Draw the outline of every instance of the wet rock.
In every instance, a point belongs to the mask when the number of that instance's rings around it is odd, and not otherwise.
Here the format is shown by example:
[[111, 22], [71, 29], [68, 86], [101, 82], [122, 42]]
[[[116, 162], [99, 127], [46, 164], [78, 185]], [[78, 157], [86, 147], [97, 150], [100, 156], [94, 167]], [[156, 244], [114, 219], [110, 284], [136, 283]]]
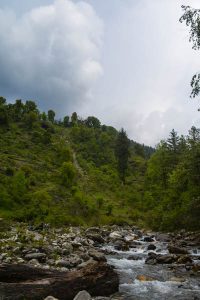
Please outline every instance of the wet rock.
[[176, 261], [176, 256], [168, 254], [164, 255], [157, 255], [156, 259], [157, 263], [162, 264], [170, 264]]
[[131, 260], [141, 260], [143, 257], [140, 255], [131, 255], [126, 259]]
[[154, 242], [154, 238], [150, 236], [146, 236], [143, 238], [144, 242]]
[[174, 254], [189, 254], [188, 250], [186, 249], [171, 245], [169, 245], [168, 248], [169, 253]]
[[147, 250], [155, 250], [156, 248], [157, 247], [153, 244], [149, 244], [147, 248]]
[[76, 296], [74, 299], [75, 300], [91, 300], [92, 299], [90, 294], [86, 291], [80, 291]]
[[138, 237], [136, 234], [131, 234], [124, 237], [124, 239], [125, 242], [130, 242], [135, 240], [139, 238]]
[[128, 244], [123, 242], [124, 241], [116, 241], [114, 247], [116, 250], [121, 251], [128, 251], [129, 249], [129, 245]]
[[177, 261], [175, 261], [179, 264], [193, 263], [191, 262], [193, 262], [190, 256], [186, 255], [182, 255], [182, 256], [177, 257]]
[[187, 280], [185, 278], [179, 277], [172, 277], [168, 280], [170, 281], [177, 282], [181, 282], [179, 283], [184, 282]]
[[137, 275], [136, 278], [137, 280], [142, 281], [152, 281], [157, 280], [149, 276], [143, 275]]

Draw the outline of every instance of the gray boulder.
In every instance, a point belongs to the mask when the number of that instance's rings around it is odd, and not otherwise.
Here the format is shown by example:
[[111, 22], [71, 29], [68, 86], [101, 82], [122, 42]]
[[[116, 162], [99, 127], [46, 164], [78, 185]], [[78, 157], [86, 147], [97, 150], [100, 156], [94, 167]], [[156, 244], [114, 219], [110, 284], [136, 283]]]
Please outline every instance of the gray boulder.
[[80, 291], [75, 297], [74, 300], [91, 300], [92, 299], [89, 293], [88, 292], [83, 290], [84, 291]]

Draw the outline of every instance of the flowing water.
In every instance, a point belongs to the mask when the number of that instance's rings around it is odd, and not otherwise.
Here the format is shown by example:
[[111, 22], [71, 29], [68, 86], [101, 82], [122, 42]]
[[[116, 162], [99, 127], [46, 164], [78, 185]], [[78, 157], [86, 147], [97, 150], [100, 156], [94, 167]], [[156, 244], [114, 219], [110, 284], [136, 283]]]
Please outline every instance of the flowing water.
[[[140, 245], [127, 251], [119, 251], [115, 250], [114, 246], [110, 245], [104, 247], [104, 250], [113, 251], [111, 255], [107, 255], [107, 260], [110, 265], [114, 266], [119, 275], [120, 280], [119, 295], [116, 299], [133, 300], [166, 300], [200, 300], [200, 279], [194, 276], [192, 277], [186, 269], [184, 265], [179, 266], [174, 269], [170, 264], [166, 265], [162, 264], [152, 265], [145, 264], [145, 260], [148, 255], [148, 251], [147, 248], [150, 243], [144, 242], [141, 239]], [[167, 254], [168, 252], [166, 243], [162, 243], [155, 241], [154, 243], [156, 247], [155, 252], [161, 254]], [[143, 275], [148, 277], [147, 281], [137, 279], [137, 277]], [[197, 256], [199, 250], [195, 249], [193, 254]], [[138, 259], [134, 261], [134, 257]], [[129, 259], [131, 255], [132, 259]]]

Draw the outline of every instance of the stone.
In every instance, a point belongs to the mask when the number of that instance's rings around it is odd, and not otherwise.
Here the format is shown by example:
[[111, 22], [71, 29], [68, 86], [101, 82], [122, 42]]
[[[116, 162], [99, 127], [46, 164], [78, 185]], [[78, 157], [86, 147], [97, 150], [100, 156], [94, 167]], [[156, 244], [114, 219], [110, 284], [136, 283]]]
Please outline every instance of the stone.
[[155, 250], [156, 248], [157, 247], [153, 244], [149, 244], [147, 248], [147, 250]]
[[114, 239], [114, 240], [122, 238], [122, 237], [121, 233], [117, 231], [114, 231], [110, 233], [109, 236], [110, 239]]
[[91, 300], [92, 299], [89, 293], [88, 292], [83, 290], [84, 291], [80, 291], [75, 297], [74, 300]]
[[186, 255], [181, 255], [183, 256], [178, 257], [177, 262], [178, 264], [182, 264], [191, 263], [193, 262], [190, 256]]
[[154, 242], [155, 241], [153, 237], [149, 236], [146, 236], [143, 238], [144, 242]]
[[170, 255], [166, 254], [168, 255], [157, 255], [156, 259], [157, 263], [162, 264], [170, 264], [176, 261], [176, 256], [172, 255], [168, 254]]
[[116, 250], [121, 251], [128, 251], [129, 249], [129, 245], [126, 243], [120, 240], [118, 241], [116, 241], [114, 247]]
[[85, 235], [88, 236], [86, 237], [94, 241], [95, 242], [99, 243], [100, 244], [105, 243], [105, 241], [103, 237], [99, 234], [95, 233], [89, 233]]
[[137, 275], [136, 278], [137, 280], [142, 281], [152, 281], [157, 280], [149, 276], [145, 275]]
[[49, 296], [44, 299], [45, 300], [59, 300], [57, 298], [50, 296]]
[[65, 241], [62, 245], [62, 252], [64, 255], [71, 254], [73, 251], [73, 247], [70, 243], [66, 242]]
[[98, 261], [106, 261], [106, 259], [103, 253], [99, 252], [95, 250], [89, 250], [88, 254], [95, 260]]
[[31, 259], [28, 263], [32, 265], [36, 265], [35, 266], [39, 265], [39, 261], [36, 259]]
[[171, 245], [169, 245], [168, 248], [169, 253], [174, 254], [189, 254], [188, 250], [186, 249]]
[[36, 259], [40, 262], [44, 262], [46, 259], [46, 254], [44, 253], [30, 253], [25, 255], [25, 259], [28, 260]]

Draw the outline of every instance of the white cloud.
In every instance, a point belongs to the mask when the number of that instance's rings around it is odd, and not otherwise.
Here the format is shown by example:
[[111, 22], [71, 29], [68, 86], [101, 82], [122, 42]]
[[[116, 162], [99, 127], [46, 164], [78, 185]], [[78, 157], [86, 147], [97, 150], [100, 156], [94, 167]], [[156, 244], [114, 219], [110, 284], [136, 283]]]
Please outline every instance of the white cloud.
[[22, 97], [26, 99], [32, 98], [39, 101], [41, 107], [52, 107], [58, 112], [70, 109], [85, 102], [91, 94], [93, 85], [102, 73], [102, 67], [100, 61], [100, 51], [102, 42], [103, 26], [102, 22], [96, 14], [91, 5], [84, 2], [80, 2], [74, 3], [69, 0], [56, 0], [50, 5], [37, 7], [20, 16], [16, 16], [14, 12], [7, 10], [0, 10], [0, 38], [1, 42], [0, 53], [0, 85], [1, 93], [5, 96]]
[[200, 70], [199, 58], [200, 52], [192, 50], [189, 41], [188, 27], [178, 22], [182, 13], [181, 4], [185, 4], [199, 7], [199, 1], [189, 0], [185, 1], [173, 0], [141, 0], [120, 1], [110, 17], [105, 22], [105, 44], [103, 50], [103, 61], [104, 75], [99, 81], [96, 91], [96, 105], [94, 110], [91, 103], [88, 107], [88, 113], [98, 114], [105, 123], [110, 123], [118, 128], [124, 127], [131, 138], [140, 142], [153, 145], [162, 139], [167, 137], [172, 128], [176, 130], [181, 134], [186, 134], [188, 130], [194, 123], [199, 126], [200, 115], [197, 111], [198, 106], [197, 101], [189, 99], [191, 78], [194, 73]]

